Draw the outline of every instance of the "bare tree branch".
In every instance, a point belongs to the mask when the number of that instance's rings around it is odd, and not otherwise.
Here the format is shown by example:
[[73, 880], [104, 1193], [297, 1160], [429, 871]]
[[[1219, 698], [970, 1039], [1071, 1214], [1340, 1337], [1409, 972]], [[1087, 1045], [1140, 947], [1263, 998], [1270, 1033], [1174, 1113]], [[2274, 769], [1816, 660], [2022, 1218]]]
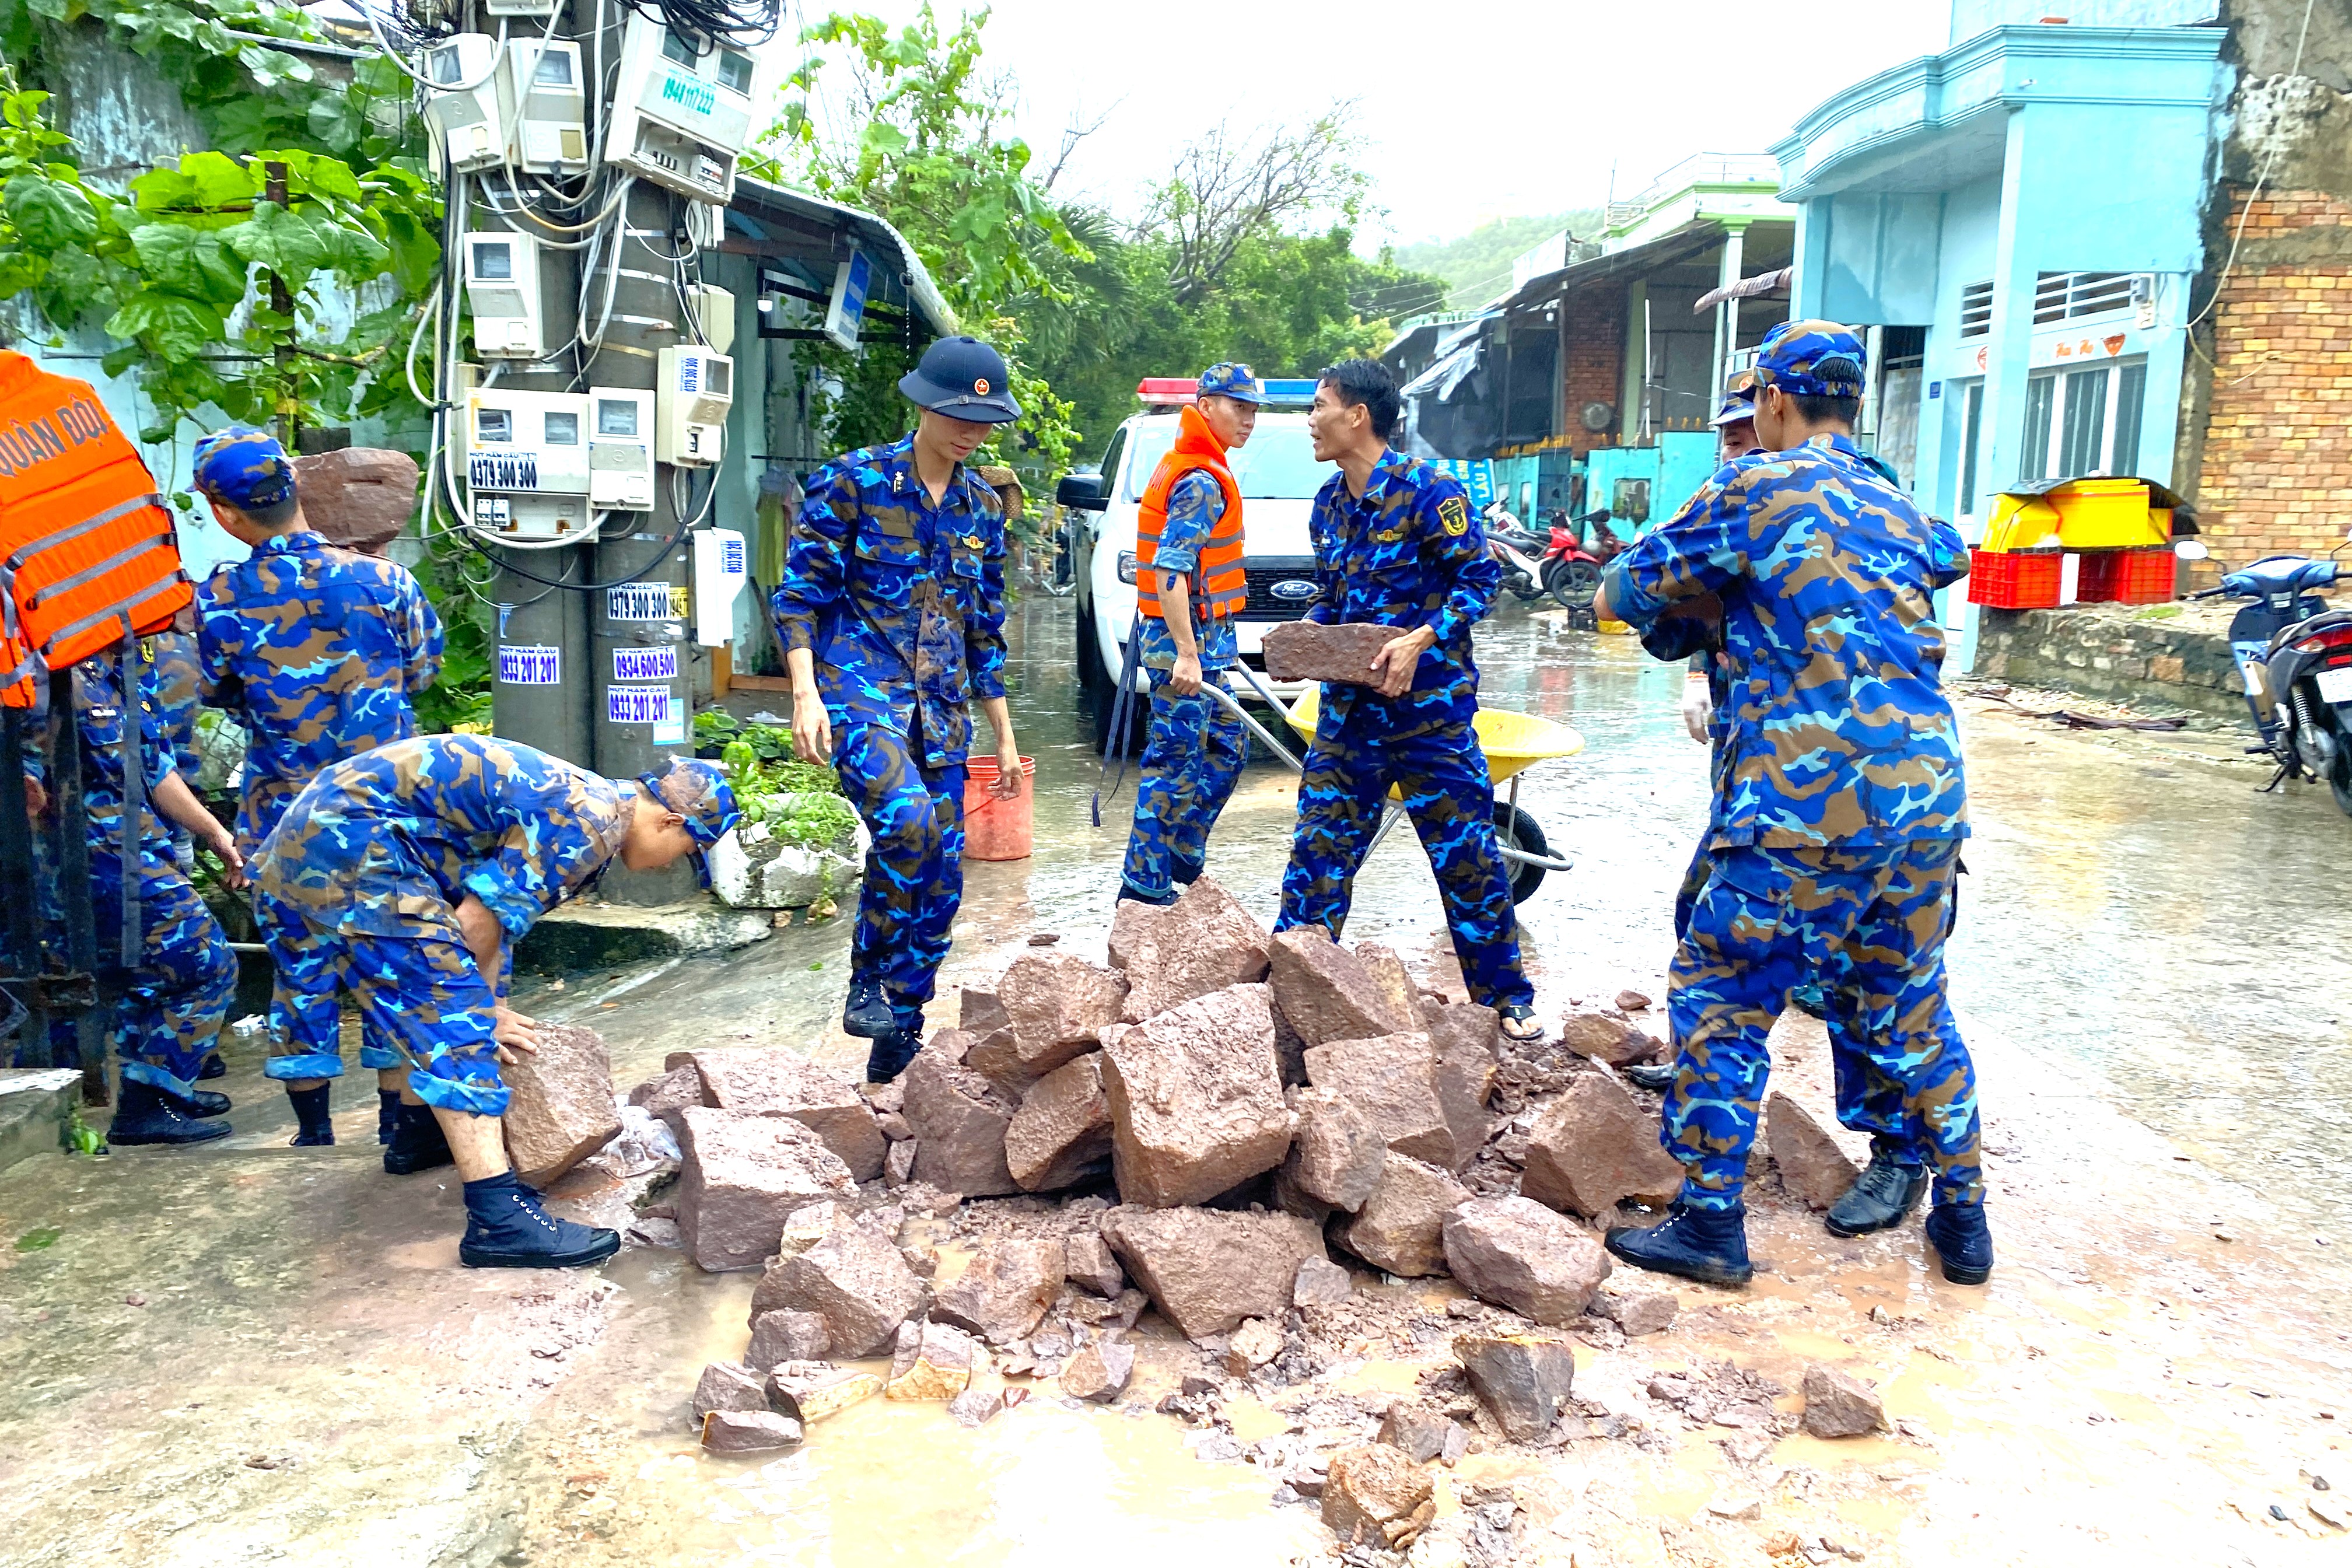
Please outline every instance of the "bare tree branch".
[[1085, 140], [1099, 132], [1124, 101], [1123, 96], [1090, 121], [1081, 123], [1080, 116], [1074, 110], [1069, 123], [1061, 131], [1059, 150], [1051, 166], [1038, 184], [1042, 191], [1052, 192], [1074, 152]]
[[1276, 231], [1321, 212], [1352, 213], [1369, 181], [1349, 160], [1359, 143], [1352, 129], [1358, 104], [1345, 100], [1302, 129], [1277, 128], [1238, 140], [1223, 125], [1179, 152], [1173, 170], [1147, 211], [1140, 228], [1171, 244], [1170, 282], [1178, 302], [1192, 303], [1213, 289], [1246, 238]]

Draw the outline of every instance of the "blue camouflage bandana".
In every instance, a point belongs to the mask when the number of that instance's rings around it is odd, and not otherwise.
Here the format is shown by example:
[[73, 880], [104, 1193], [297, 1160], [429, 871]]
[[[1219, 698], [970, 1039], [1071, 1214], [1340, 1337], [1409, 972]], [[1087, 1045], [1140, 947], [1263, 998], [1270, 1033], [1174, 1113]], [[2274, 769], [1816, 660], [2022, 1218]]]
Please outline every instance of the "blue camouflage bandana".
[[1219, 395], [1255, 405], [1263, 405], [1267, 402], [1267, 395], [1263, 383], [1248, 365], [1231, 363], [1221, 363], [1202, 373], [1197, 384], [1198, 396]]
[[297, 492], [294, 470], [281, 443], [265, 431], [236, 425], [199, 439], [194, 451], [194, 485], [204, 494], [243, 510], [267, 509], [291, 500]]
[[1771, 328], [1760, 347], [1755, 369], [1758, 384], [1777, 387], [1792, 395], [1859, 398], [1862, 395], [1865, 352], [1857, 335], [1843, 325], [1818, 319], [1787, 321]]

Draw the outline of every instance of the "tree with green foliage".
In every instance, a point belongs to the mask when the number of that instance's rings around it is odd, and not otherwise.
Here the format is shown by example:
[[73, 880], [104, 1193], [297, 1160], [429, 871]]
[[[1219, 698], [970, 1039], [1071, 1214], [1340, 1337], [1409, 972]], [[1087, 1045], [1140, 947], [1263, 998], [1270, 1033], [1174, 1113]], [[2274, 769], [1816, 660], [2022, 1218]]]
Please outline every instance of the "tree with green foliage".
[[1556, 214], [1491, 218], [1453, 240], [1422, 242], [1396, 247], [1396, 258], [1402, 265], [1444, 280], [1448, 298], [1442, 309], [1458, 311], [1477, 310], [1510, 287], [1515, 259], [1533, 247], [1564, 231], [1581, 238], [1597, 239], [1602, 224], [1600, 209], [1580, 209]]

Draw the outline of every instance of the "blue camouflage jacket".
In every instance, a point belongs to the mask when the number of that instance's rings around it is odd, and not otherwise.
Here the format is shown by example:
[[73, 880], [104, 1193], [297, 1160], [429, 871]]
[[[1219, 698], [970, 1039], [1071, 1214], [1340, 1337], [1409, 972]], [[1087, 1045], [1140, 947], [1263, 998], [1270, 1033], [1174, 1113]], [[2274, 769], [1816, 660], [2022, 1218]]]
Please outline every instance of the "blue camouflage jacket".
[[174, 768], [194, 789], [202, 760], [196, 745], [196, 720], [203, 685], [196, 640], [193, 635], [174, 631], [156, 634], [141, 641], [142, 654], [153, 669], [157, 708], [171, 751]]
[[929, 769], [962, 764], [972, 736], [970, 701], [1003, 696], [1004, 530], [1002, 505], [993, 491], [971, 469], [959, 467], [934, 509], [916, 471], [910, 436], [888, 446], [854, 452], [825, 464], [811, 475], [772, 608], [783, 648], [813, 650], [821, 692], [834, 723], [877, 722], [907, 736]]
[[255, 873], [261, 894], [293, 906], [320, 929], [379, 937], [459, 939], [454, 909], [470, 891], [496, 915], [510, 941], [599, 873], [617, 852], [628, 826], [635, 786], [617, 784], [527, 746], [481, 736], [446, 734], [413, 737], [332, 763], [296, 796], [263, 850]]
[[1829, 435], [1786, 452], [1749, 454], [1724, 467], [1674, 518], [1641, 538], [1608, 567], [1609, 603], [1635, 628], [1646, 631], [1673, 602], [1712, 592], [1722, 601], [1725, 652], [1724, 772], [1710, 825], [1710, 847], [1811, 847], [1967, 836], [1964, 773], [1954, 713], [1939, 685], [1946, 638], [1934, 616], [1932, 593], [1967, 574], [1967, 554], [1957, 529], [1926, 514], [1846, 437]]
[[292, 798], [326, 765], [416, 732], [411, 695], [433, 684], [443, 655], [443, 626], [416, 580], [398, 563], [331, 545], [317, 533], [303, 531], [267, 540], [245, 562], [221, 565], [197, 590], [199, 657], [214, 703], [235, 713], [249, 737], [237, 837], [248, 857], [266, 840]]
[[1333, 684], [1326, 687], [1321, 710], [1325, 722], [1335, 724], [1353, 711], [1396, 732], [1434, 722], [1469, 722], [1475, 714], [1478, 677], [1472, 648], [1472, 629], [1486, 611], [1501, 579], [1500, 568], [1488, 553], [1481, 524], [1461, 483], [1425, 463], [1388, 449], [1376, 464], [1360, 499], [1349, 495], [1344, 475], [1334, 475], [1318, 493], [1308, 523], [1320, 593], [1306, 617], [1320, 624], [1378, 623], [1410, 630], [1427, 626], [1437, 639], [1421, 657], [1410, 692], [1391, 701], [1366, 687]]
[[153, 809], [152, 793], [174, 770], [152, 667], [142, 658], [134, 663], [137, 702], [126, 702], [122, 680], [110, 653], [86, 659], [74, 667], [74, 701], [81, 751], [81, 773], [88, 841], [94, 854], [118, 855], [126, 805], [121, 747], [126, 735], [136, 733], [144, 776], [144, 798], [138, 842], [142, 852], [169, 860], [172, 855], [170, 825]]

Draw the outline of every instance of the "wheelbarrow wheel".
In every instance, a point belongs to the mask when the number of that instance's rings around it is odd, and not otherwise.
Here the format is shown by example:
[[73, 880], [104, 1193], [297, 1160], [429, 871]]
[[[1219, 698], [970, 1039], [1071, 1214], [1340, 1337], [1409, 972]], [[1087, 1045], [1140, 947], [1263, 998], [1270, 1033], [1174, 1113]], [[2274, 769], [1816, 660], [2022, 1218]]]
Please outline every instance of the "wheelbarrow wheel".
[[[1530, 815], [1505, 800], [1495, 802], [1495, 826], [1499, 843], [1520, 853], [1549, 858], [1550, 852], [1544, 834]], [[1538, 889], [1547, 874], [1544, 867], [1522, 863], [1507, 863], [1514, 905], [1525, 901]]]

